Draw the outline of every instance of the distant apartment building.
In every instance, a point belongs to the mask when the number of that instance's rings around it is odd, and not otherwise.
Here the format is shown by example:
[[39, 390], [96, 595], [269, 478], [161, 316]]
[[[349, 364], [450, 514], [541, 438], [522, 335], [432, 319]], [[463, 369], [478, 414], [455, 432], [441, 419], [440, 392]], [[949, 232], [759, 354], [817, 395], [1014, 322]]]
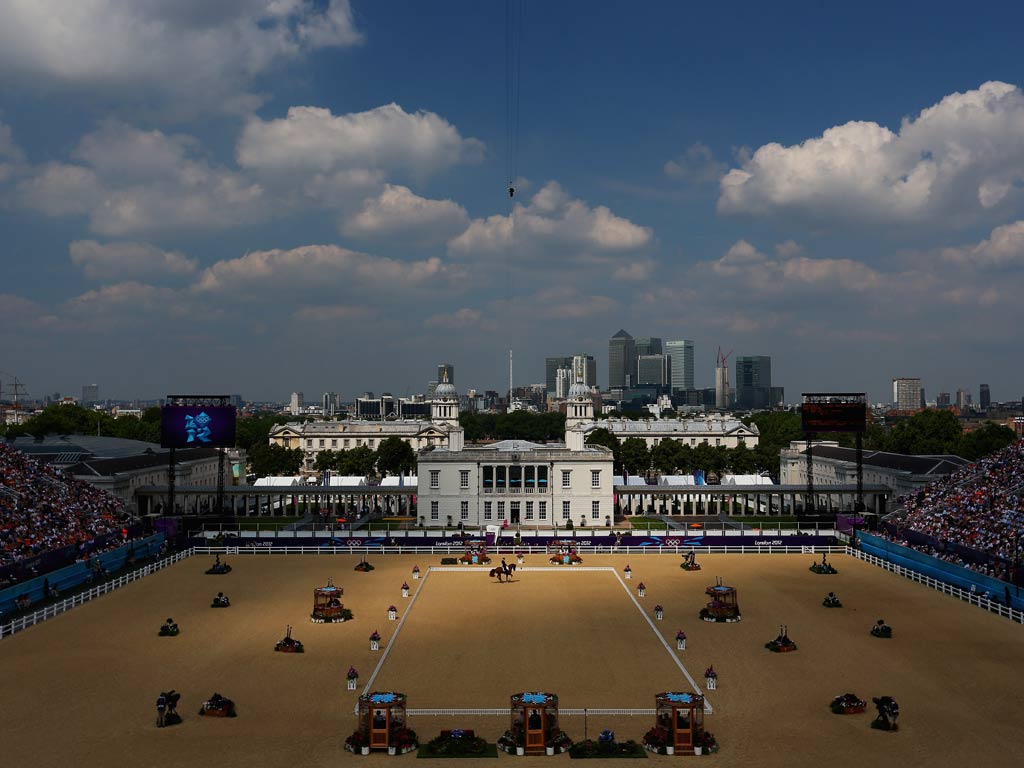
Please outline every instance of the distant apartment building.
[[971, 393], [967, 389], [959, 388], [956, 393], [956, 408], [962, 413], [966, 412], [971, 407], [972, 401]]
[[936, 407], [942, 409], [947, 409], [951, 407], [951, 397], [949, 392], [938, 392], [936, 402]]
[[979, 405], [982, 410], [988, 410], [991, 406], [991, 402], [990, 389], [988, 384], [981, 384], [979, 394]]
[[303, 392], [293, 392], [290, 397], [289, 414], [295, 416], [299, 415], [305, 410], [305, 401]]
[[82, 386], [82, 393], [81, 406], [86, 407], [99, 402], [99, 387], [95, 384], [91, 384]]
[[669, 378], [668, 382], [673, 392], [694, 389], [694, 343], [690, 340], [670, 340], [665, 343], [665, 354], [668, 359]]
[[322, 403], [322, 413], [325, 418], [334, 417], [341, 409], [341, 397], [339, 393], [333, 392], [327, 392], [323, 394]]
[[[572, 356], [552, 357], [545, 358], [545, 376], [546, 390], [549, 396], [564, 400], [570, 386], [578, 380], [589, 388], [597, 386], [597, 366], [595, 358], [591, 355], [585, 354], [577, 354]], [[560, 388], [559, 381], [561, 376], [566, 384]]]
[[922, 387], [920, 378], [892, 378], [892, 405], [894, 410], [901, 411], [914, 411], [921, 408]]

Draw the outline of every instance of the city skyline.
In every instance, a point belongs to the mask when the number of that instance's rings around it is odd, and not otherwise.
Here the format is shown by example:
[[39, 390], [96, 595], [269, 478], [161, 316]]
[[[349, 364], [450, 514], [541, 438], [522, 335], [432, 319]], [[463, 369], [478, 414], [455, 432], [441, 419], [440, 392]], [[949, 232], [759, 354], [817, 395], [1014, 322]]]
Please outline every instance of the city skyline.
[[[1011, 351], [1024, 314], [1024, 110], [1016, 38], [1024, 8], [1003, 7], [1000, 24], [950, 5], [925, 14], [888, 4], [805, 9], [747, 4], [725, 8], [656, 3], [626, 8], [572, 0], [549, 7], [525, 2], [517, 82], [506, 82], [504, 6], [449, 0], [426, 12], [415, 1], [241, 0], [229, 4], [94, 2], [81, 14], [64, 13], [57, 1], [0, 2], [0, 259], [0, 379], [16, 377], [31, 399], [96, 385], [103, 399], [151, 399], [176, 391], [243, 392], [249, 399], [283, 401], [300, 389], [315, 403], [323, 392], [420, 394], [441, 360], [454, 363], [462, 389], [506, 391], [511, 347], [516, 384], [546, 382], [545, 357], [593, 354], [601, 387], [608, 387], [608, 339], [621, 327], [642, 338], [694, 341], [694, 387], [713, 387], [715, 349], [772, 358], [772, 382], [795, 401], [800, 391], [866, 391], [876, 403], [887, 400], [893, 377], [919, 377], [929, 396], [988, 383], [993, 402], [1024, 395], [1024, 366]], [[522, 105], [514, 125], [515, 179], [509, 179], [509, 124], [502, 95]]]

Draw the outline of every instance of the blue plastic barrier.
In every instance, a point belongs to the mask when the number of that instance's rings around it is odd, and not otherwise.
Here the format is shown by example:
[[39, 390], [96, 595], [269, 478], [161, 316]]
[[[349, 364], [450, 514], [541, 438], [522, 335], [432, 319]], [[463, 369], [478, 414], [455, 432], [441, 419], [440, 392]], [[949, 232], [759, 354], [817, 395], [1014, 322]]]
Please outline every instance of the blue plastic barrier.
[[1018, 610], [1024, 610], [1024, 599], [1019, 595], [1016, 587], [1007, 583], [955, 564], [949, 563], [917, 550], [903, 546], [877, 536], [859, 530], [857, 536], [862, 551], [925, 575], [968, 591], [974, 586], [979, 596], [987, 591], [993, 599], [1005, 602], [1008, 587], [1012, 607]]
[[[45, 596], [45, 583], [57, 588], [61, 594], [86, 582], [92, 573], [83, 561], [39, 576], [0, 591], [0, 613], [5, 614], [15, 610], [17, 598], [27, 594], [33, 604], [39, 603]], [[137, 560], [155, 555], [164, 541], [164, 533], [159, 533], [92, 557], [89, 563], [94, 566], [98, 561], [108, 573], [122, 569], [131, 552]]]

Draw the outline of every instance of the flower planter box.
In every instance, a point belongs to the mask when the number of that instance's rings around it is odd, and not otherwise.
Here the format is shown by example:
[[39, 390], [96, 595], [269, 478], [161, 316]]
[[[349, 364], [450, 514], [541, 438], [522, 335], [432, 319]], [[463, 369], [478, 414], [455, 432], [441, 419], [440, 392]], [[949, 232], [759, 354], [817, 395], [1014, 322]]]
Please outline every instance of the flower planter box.
[[371, 640], [370, 643], [370, 649], [371, 651], [375, 651], [379, 650], [379, 640]]
[[353, 691], [357, 689], [358, 685], [358, 678], [352, 678], [347, 680], [347, 690]]
[[388, 754], [392, 756], [396, 755], [397, 750], [395, 746], [389, 746], [388, 749]]
[[517, 746], [516, 749], [516, 754], [517, 756], [521, 756], [525, 755], [525, 747], [521, 746]]
[[685, 650], [686, 644], [686, 639], [684, 638], [682, 639], [677, 639], [677, 650]]
[[389, 610], [388, 613], [388, 620], [392, 621], [397, 620], [397, 611], [395, 610]]
[[546, 754], [549, 756], [553, 756], [555, 753], [554, 747], [550, 746], [546, 746], [548, 747], [545, 747]]
[[362, 746], [360, 752], [361, 750], [361, 754], [365, 756], [370, 754], [370, 750], [369, 746]]
[[702, 747], [700, 746], [695, 746], [694, 749], [694, 753], [697, 757], [698, 756], [702, 755]]

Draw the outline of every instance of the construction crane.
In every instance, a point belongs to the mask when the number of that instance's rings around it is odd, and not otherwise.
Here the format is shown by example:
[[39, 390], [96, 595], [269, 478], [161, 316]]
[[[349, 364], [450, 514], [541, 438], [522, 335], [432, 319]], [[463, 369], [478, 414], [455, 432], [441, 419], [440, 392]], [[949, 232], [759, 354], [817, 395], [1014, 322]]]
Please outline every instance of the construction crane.
[[718, 348], [716, 362], [716, 367], [727, 368], [727, 360], [732, 354], [734, 350], [730, 348], [730, 351], [723, 356], [720, 345]]

